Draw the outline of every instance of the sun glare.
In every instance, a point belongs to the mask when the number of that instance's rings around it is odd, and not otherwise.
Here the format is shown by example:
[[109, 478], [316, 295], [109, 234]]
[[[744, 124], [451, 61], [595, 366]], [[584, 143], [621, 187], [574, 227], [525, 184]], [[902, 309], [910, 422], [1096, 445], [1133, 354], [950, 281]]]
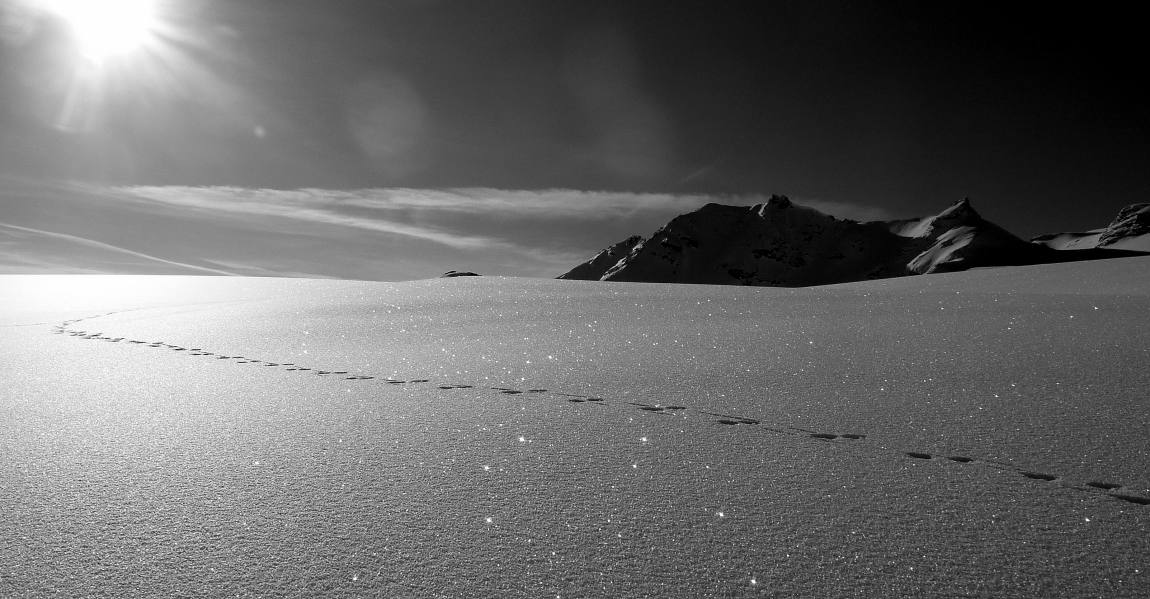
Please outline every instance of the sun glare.
[[155, 0], [39, 0], [44, 8], [64, 20], [71, 29], [82, 52], [93, 59], [102, 59], [131, 52], [145, 46], [154, 34], [155, 26]]

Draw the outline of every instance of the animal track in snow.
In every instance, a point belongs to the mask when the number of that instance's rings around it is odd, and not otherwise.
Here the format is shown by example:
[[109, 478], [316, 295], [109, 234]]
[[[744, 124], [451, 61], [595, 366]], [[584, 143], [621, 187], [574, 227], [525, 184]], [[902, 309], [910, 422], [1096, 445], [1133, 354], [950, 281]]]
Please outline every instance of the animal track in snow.
[[566, 400], [571, 403], [600, 403], [605, 401], [603, 398], [595, 397], [578, 396], [578, 397], [567, 394], [555, 394], [560, 396], [567, 395], [569, 398]]
[[665, 406], [658, 404], [649, 404], [638, 402], [627, 402], [631, 405], [637, 406], [639, 410], [653, 414], [668, 415], [680, 411], [688, 409], [683, 406]]
[[[1150, 498], [1122, 491], [1112, 492], [1123, 487], [1121, 484], [1108, 482], [1090, 481], [1081, 486], [1069, 483], [1065, 478], [1054, 474], [1025, 469], [1016, 466], [1002, 461], [986, 459], [981, 460], [965, 456], [945, 456], [948, 461], [966, 465], [981, 465], [999, 470], [1016, 472], [1020, 476], [1029, 480], [1055, 484], [1070, 490], [1105, 495], [1115, 499], [1139, 505], [1150, 505]], [[929, 453], [914, 451], [904, 451], [903, 456], [919, 460], [933, 460], [936, 456]]]
[[[1108, 496], [1117, 500], [1137, 505], [1150, 506], [1150, 498], [1120, 490], [1124, 485], [1117, 483], [1092, 480], [1080, 486], [1066, 483], [1064, 478], [1057, 475], [1020, 468], [1007, 462], [956, 455], [945, 456], [919, 451], [902, 451], [899, 455], [919, 461], [939, 461], [934, 458], [964, 465], [979, 465], [1018, 473], [1023, 478], [1059, 485], [1068, 489]], [[168, 349], [197, 357], [207, 356], [219, 360], [230, 360], [236, 364], [254, 364], [297, 372], [311, 372], [318, 375], [349, 375], [349, 371], [323, 370], [282, 362], [270, 362], [246, 357], [217, 354], [200, 348], [188, 348], [159, 341], [148, 341], [106, 336], [102, 333], [75, 329], [75, 323], [111, 315], [118, 312], [108, 313], [65, 321], [51, 330], [52, 334], [65, 334], [81, 339], [140, 345], [153, 349]], [[757, 419], [740, 416], [700, 411], [699, 413], [715, 417], [714, 423], [732, 427], [751, 427], [760, 430], [830, 443], [840, 443], [864, 440], [868, 435], [856, 433], [832, 433], [780, 425], [767, 425]], [[606, 403], [606, 398], [567, 393], [540, 388], [522, 390], [503, 387], [489, 387], [506, 395], [544, 394], [566, 399], [569, 403]], [[663, 416], [694, 411], [686, 406], [626, 402], [644, 413]], [[430, 379], [403, 380], [357, 374], [339, 378], [346, 380], [369, 381], [378, 379], [380, 383], [391, 385], [429, 383]], [[473, 385], [444, 384], [436, 386], [441, 390], [474, 389]]]

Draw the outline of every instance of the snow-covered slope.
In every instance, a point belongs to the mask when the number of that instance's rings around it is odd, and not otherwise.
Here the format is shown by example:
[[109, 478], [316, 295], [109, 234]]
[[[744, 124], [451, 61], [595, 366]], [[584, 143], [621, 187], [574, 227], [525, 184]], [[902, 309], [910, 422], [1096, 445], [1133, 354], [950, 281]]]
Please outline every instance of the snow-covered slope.
[[76, 596], [441, 596], [1144, 597], [1150, 548], [1149, 355], [1150, 262], [1134, 259], [994, 269], [799, 289], [619, 284], [475, 277], [400, 283], [188, 277], [0, 277], [0, 357], [5, 385], [0, 394], [0, 597]]
[[964, 199], [935, 216], [891, 223], [891, 231], [900, 236], [915, 240], [919, 243], [910, 245], [915, 249], [927, 246], [905, 265], [909, 274], [922, 274], [961, 270], [974, 267], [1028, 264], [1048, 262], [1050, 253], [1046, 248], [1037, 248], [982, 217], [974, 210], [968, 199]]
[[1062, 233], [1045, 235], [1034, 238], [1032, 242], [1059, 250], [1067, 250], [1091, 248], [1101, 248], [1150, 252], [1150, 203], [1130, 205], [1122, 209], [1108, 227], [1079, 233]]
[[604, 273], [610, 270], [624, 258], [630, 255], [643, 240], [641, 236], [636, 235], [613, 245], [600, 252], [590, 260], [576, 267], [560, 278], [566, 278], [580, 280], [586, 280], [592, 278], [599, 278]]
[[965, 199], [936, 215], [917, 219], [862, 223], [839, 219], [793, 203], [784, 196], [774, 196], [766, 203], [747, 208], [712, 204], [674, 219], [647, 240], [635, 236], [612, 247], [559, 277], [563, 279], [787, 286], [804, 286], [957, 270], [980, 266], [1038, 263], [1067, 259], [1068, 255], [1056, 256], [1047, 248], [1029, 244], [981, 217]]
[[1059, 250], [1078, 250], [1089, 249], [1098, 247], [1099, 238], [1107, 229], [1094, 229], [1089, 231], [1046, 234], [1032, 238], [1030, 242]]

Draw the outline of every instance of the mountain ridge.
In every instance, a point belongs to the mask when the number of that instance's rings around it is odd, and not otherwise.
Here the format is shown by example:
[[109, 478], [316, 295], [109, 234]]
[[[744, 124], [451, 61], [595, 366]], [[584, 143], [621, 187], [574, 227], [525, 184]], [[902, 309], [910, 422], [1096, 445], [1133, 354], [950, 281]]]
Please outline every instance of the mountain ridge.
[[[749, 206], [734, 206], [712, 203], [672, 219], [648, 238], [635, 235], [607, 248], [562, 275], [559, 279], [644, 282], [662, 282], [795, 287], [962, 270], [979, 267], [1032, 264], [1140, 255], [1138, 251], [1112, 247], [1059, 248], [1022, 239], [980, 215], [966, 197], [937, 214], [919, 218], [860, 222], [836, 217], [793, 202], [783, 195], [774, 195], [766, 202]], [[1134, 210], [1120, 219], [1125, 225], [1114, 233], [1139, 231], [1145, 211]]]

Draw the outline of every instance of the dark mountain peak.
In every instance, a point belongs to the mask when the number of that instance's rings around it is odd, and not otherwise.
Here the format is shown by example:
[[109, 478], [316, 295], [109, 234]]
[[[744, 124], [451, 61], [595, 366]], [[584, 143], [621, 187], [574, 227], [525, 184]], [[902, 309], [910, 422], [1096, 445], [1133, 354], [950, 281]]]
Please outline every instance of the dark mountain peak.
[[769, 211], [781, 211], [791, 208], [793, 205], [792, 201], [785, 195], [781, 195], [773, 194], [766, 203], [755, 204], [749, 208], [750, 212], [765, 217]]
[[903, 237], [924, 238], [936, 238], [940, 235], [956, 227], [981, 227], [991, 225], [976, 212], [968, 198], [963, 198], [936, 215], [920, 218], [890, 221], [886, 223], [892, 233]]
[[776, 209], [785, 209], [793, 206], [791, 201], [786, 195], [781, 195], [773, 194], [766, 203], [766, 207]]
[[[571, 279], [787, 286], [823, 284], [962, 269], [977, 266], [1042, 262], [1047, 259], [1049, 250], [1029, 244], [981, 217], [966, 197], [934, 215], [908, 220], [863, 223], [840, 219], [794, 202], [784, 195], [772, 195], [766, 202], [747, 207], [710, 203], [695, 211], [675, 217], [646, 240], [636, 236], [612, 246], [561, 277]], [[1128, 220], [1141, 211], [1131, 211]]]
[[955, 221], [970, 221], [983, 220], [977, 211], [975, 211], [969, 198], [965, 197], [963, 199], [953, 204], [935, 217], [936, 221], [942, 220]]

